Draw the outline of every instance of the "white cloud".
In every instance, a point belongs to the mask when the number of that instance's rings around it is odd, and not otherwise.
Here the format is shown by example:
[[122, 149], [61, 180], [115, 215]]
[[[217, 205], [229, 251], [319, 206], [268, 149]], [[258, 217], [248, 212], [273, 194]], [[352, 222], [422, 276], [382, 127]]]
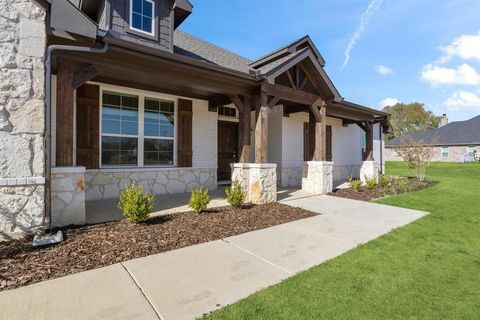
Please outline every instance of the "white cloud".
[[480, 95], [478, 94], [462, 90], [457, 90], [442, 104], [450, 110], [459, 110], [463, 108], [472, 108], [480, 110]]
[[421, 75], [421, 79], [429, 83], [434, 86], [443, 85], [480, 85], [480, 76], [474, 68], [467, 64], [462, 64], [456, 68], [452, 68], [436, 66], [430, 64], [425, 66], [424, 65]]
[[475, 59], [480, 60], [480, 32], [476, 35], [463, 35], [455, 39], [452, 43], [447, 46], [440, 48], [446, 54], [440, 58], [439, 61], [440, 63], [444, 63], [448, 61], [454, 57], [458, 57], [466, 60], [471, 59]]
[[393, 106], [399, 103], [401, 103], [401, 101], [395, 98], [384, 98], [380, 103], [380, 107], [384, 108], [385, 107], [389, 106]]
[[372, 0], [367, 8], [361, 16], [359, 25], [352, 36], [346, 49], [344, 54], [345, 58], [344, 62], [341, 68], [343, 69], [348, 63], [350, 59], [350, 55], [351, 51], [361, 37], [372, 16], [375, 12], [382, 4], [383, 0]]
[[383, 76], [393, 75], [394, 74], [394, 70], [384, 65], [378, 65], [376, 66], [375, 67], [375, 71], [379, 74]]

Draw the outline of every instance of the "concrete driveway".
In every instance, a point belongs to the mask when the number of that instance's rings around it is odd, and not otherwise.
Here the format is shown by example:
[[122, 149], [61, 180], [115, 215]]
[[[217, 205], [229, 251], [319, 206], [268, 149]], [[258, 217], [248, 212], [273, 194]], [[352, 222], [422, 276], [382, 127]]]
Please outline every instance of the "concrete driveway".
[[323, 214], [314, 217], [262, 230], [130, 261], [108, 267], [53, 280], [14, 290], [0, 293], [0, 319], [120, 319], [194, 319], [224, 306], [235, 302], [261, 289], [275, 284], [299, 272], [333, 258], [359, 245], [424, 216], [423, 212], [325, 196], [313, 196], [297, 192], [282, 199], [283, 203]]

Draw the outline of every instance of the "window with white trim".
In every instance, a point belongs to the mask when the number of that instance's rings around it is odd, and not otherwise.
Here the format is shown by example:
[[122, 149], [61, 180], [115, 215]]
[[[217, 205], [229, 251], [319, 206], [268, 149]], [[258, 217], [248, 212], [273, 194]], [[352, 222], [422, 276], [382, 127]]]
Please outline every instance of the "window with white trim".
[[174, 141], [174, 124], [175, 120], [174, 111], [174, 102], [149, 98], [145, 98], [144, 103], [144, 165], [173, 165]]
[[175, 101], [164, 100], [141, 95], [132, 95], [109, 91], [103, 91], [102, 96], [101, 166], [174, 166], [175, 126]]
[[444, 158], [448, 158], [449, 154], [449, 147], [447, 146], [443, 146], [445, 147], [441, 147], [441, 157]]
[[138, 147], [139, 101], [138, 96], [117, 93], [105, 91], [104, 90], [102, 100], [102, 165], [117, 166], [126, 165], [138, 165]]
[[154, 1], [150, 0], [130, 0], [130, 28], [134, 30], [146, 33], [154, 36], [154, 13], [155, 15]]
[[475, 155], [476, 151], [476, 147], [474, 146], [468, 146], [467, 148], [467, 152], [470, 157], [473, 157]]

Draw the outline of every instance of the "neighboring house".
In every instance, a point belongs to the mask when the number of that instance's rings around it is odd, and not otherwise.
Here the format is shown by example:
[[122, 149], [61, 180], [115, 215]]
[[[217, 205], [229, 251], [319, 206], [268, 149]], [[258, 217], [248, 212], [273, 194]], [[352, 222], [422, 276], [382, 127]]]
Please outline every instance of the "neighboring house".
[[52, 0], [48, 1], [4, 0], [0, 9], [1, 35], [0, 148], [0, 232], [6, 237], [38, 231], [48, 220], [55, 226], [85, 223], [86, 202], [117, 198], [124, 187], [136, 179], [149, 192], [156, 194], [184, 193], [199, 185], [213, 190], [221, 180], [239, 179], [246, 188], [249, 202], [264, 203], [275, 201], [277, 186], [303, 189], [316, 193], [330, 192], [334, 183], [344, 182], [349, 175], [362, 177], [377, 174], [383, 163], [383, 134], [388, 128], [388, 114], [343, 100], [324, 70], [325, 62], [308, 35], [265, 56], [253, 61], [176, 29], [192, 12], [192, 5], [186, 0]]
[[[474, 160], [475, 153], [480, 153], [480, 115], [469, 120], [449, 123], [444, 115], [442, 126], [434, 130], [423, 132], [416, 132], [411, 136], [415, 139], [421, 140], [428, 144], [433, 144], [435, 148], [434, 156], [432, 161], [438, 161], [457, 162], [470, 161]], [[400, 156], [396, 149], [401, 145], [402, 141], [401, 137], [398, 137], [386, 142], [386, 160], [403, 160]]]

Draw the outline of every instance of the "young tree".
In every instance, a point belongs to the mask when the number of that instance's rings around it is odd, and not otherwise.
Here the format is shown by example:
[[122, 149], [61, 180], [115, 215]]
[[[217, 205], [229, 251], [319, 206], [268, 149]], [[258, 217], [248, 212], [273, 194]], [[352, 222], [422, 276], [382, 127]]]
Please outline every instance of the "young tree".
[[424, 104], [416, 102], [408, 104], [399, 103], [393, 106], [387, 106], [382, 110], [391, 114], [390, 122], [394, 132], [386, 136], [386, 140], [390, 140], [397, 136], [403, 135], [407, 133], [421, 131], [425, 131], [437, 128], [440, 124], [441, 120], [441, 116], [436, 116], [430, 111], [425, 110]]
[[408, 166], [415, 174], [417, 178], [421, 181], [425, 180], [430, 163], [435, 153], [435, 141], [429, 141], [419, 138], [415, 138], [411, 135], [406, 134], [400, 138], [400, 146], [396, 149], [400, 156], [407, 162]]

